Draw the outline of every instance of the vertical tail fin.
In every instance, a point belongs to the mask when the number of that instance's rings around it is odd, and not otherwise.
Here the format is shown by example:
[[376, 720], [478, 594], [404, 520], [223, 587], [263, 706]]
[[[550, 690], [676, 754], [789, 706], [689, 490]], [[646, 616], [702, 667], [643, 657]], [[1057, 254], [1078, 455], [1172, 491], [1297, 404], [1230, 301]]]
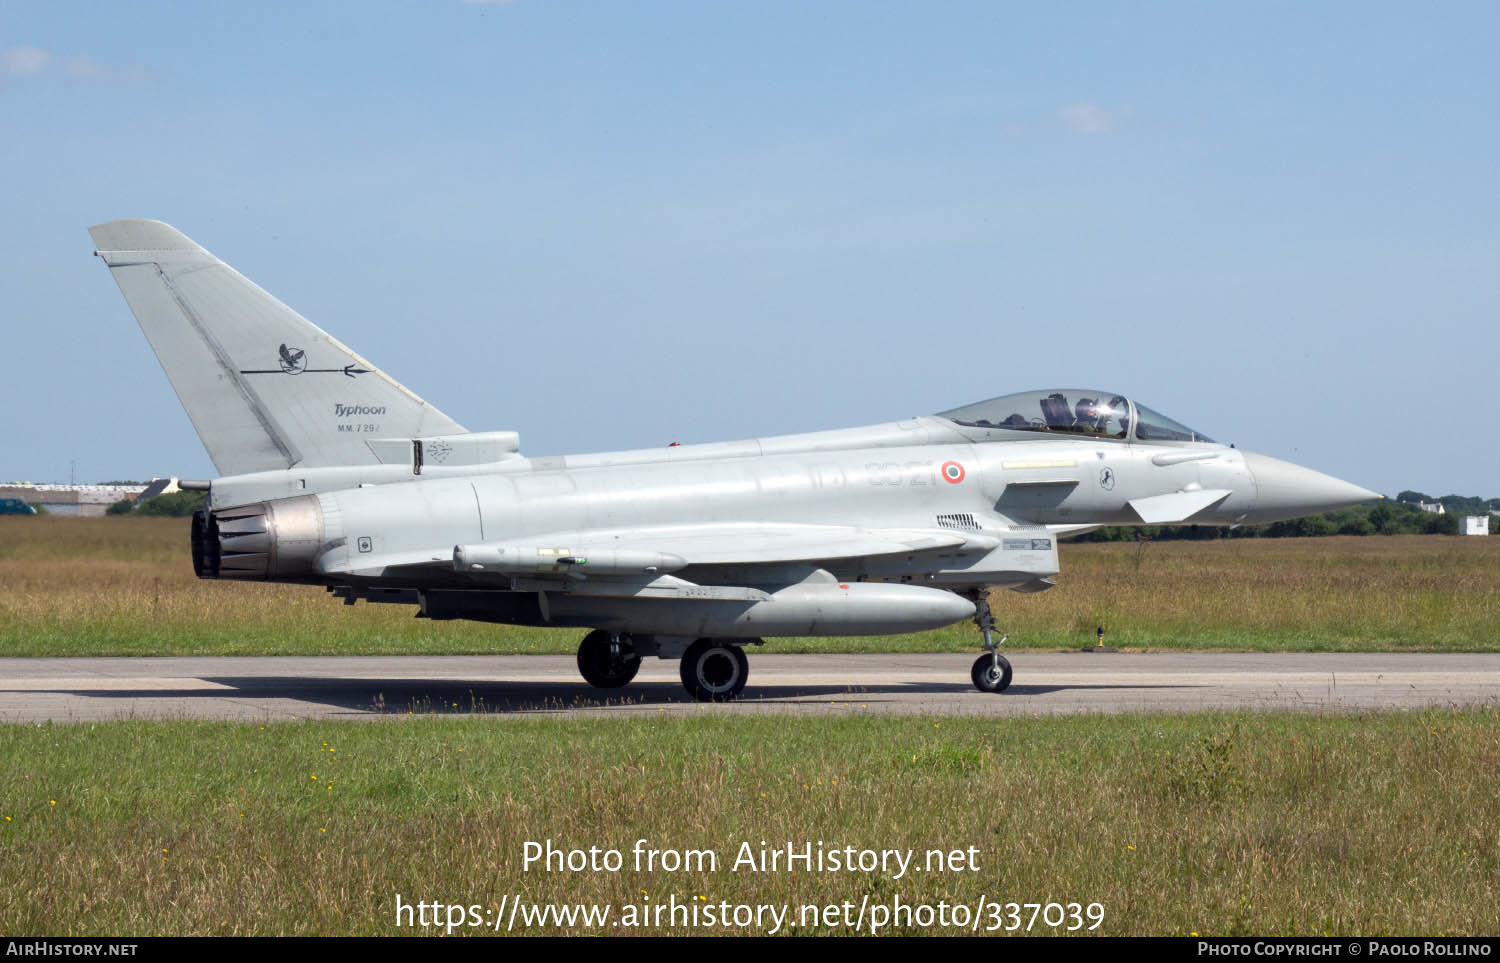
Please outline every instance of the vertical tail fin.
[[366, 442], [380, 438], [459, 434], [465, 429], [169, 225], [157, 221], [128, 218], [90, 227], [90, 234], [142, 328], [217, 469], [225, 475], [293, 467], [373, 464], [378, 460]]

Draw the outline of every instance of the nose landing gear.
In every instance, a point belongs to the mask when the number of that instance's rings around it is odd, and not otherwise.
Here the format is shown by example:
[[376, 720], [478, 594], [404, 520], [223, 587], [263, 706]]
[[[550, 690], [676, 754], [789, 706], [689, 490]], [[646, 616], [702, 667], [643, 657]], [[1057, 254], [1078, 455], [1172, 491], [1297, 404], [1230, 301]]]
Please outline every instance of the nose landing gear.
[[983, 637], [983, 644], [986, 654], [978, 657], [971, 670], [971, 678], [976, 688], [983, 692], [998, 693], [1005, 690], [1010, 685], [1013, 673], [1011, 665], [999, 652], [999, 646], [1004, 644], [1009, 636], [1002, 634], [999, 642], [994, 642], [992, 634], [995, 628], [995, 621], [989, 605], [987, 593], [980, 589], [972, 596], [976, 609], [974, 620]]

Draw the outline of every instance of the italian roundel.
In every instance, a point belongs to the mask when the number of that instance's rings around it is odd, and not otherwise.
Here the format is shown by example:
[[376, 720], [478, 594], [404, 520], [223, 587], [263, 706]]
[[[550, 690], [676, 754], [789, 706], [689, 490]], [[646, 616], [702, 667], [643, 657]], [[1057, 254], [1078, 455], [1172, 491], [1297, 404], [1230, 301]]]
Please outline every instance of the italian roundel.
[[957, 484], [962, 482], [966, 475], [964, 467], [959, 463], [955, 461], [947, 461], [941, 467], [940, 472], [945, 481], [951, 484]]

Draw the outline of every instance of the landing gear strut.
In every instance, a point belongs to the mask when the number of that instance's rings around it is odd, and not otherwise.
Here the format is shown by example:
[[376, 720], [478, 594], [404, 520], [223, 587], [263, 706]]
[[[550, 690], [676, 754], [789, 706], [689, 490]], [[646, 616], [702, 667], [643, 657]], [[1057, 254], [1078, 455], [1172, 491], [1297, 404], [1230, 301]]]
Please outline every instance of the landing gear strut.
[[988, 596], [983, 590], [977, 590], [972, 597], [976, 607], [975, 623], [983, 637], [983, 644], [986, 654], [979, 657], [971, 669], [971, 677], [974, 684], [980, 691], [998, 693], [1006, 689], [1012, 680], [1012, 668], [1009, 662], [999, 654], [999, 646], [1004, 644], [1009, 636], [1002, 634], [999, 642], [994, 642], [992, 634], [995, 628], [995, 621], [989, 605]]
[[577, 657], [578, 667], [585, 681], [596, 688], [620, 688], [632, 680], [640, 668], [640, 657], [631, 646], [628, 635], [595, 630], [584, 637], [579, 647]]

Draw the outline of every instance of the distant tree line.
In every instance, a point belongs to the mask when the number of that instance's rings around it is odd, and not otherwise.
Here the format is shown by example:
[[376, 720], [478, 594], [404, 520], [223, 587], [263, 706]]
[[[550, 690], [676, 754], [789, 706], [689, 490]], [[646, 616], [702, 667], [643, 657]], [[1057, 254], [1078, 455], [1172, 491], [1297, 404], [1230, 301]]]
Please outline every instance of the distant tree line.
[[[1318, 515], [1263, 525], [1244, 525], [1232, 529], [1226, 526], [1192, 525], [1162, 526], [1108, 526], [1077, 536], [1072, 540], [1083, 542], [1134, 541], [1141, 537], [1164, 540], [1209, 540], [1231, 538], [1311, 537], [1333, 535], [1458, 534], [1461, 515], [1486, 515], [1492, 508], [1500, 510], [1500, 498], [1485, 499], [1466, 496], [1450, 495], [1435, 499], [1418, 492], [1403, 491], [1395, 501], [1385, 500], [1376, 504], [1342, 509]], [[1446, 514], [1440, 514], [1424, 511], [1417, 506], [1416, 501], [1443, 503]]]
[[122, 499], [112, 504], [107, 510], [107, 515], [171, 516], [189, 516], [202, 507], [205, 495], [203, 491], [180, 491], [156, 496], [137, 503], [130, 499]]
[[1397, 502], [1414, 504], [1419, 502], [1431, 504], [1440, 502], [1448, 514], [1471, 515], [1484, 515], [1493, 510], [1500, 510], [1500, 498], [1483, 499], [1478, 497], [1450, 494], [1435, 498], [1424, 493], [1411, 490], [1405, 490], [1397, 495]]

